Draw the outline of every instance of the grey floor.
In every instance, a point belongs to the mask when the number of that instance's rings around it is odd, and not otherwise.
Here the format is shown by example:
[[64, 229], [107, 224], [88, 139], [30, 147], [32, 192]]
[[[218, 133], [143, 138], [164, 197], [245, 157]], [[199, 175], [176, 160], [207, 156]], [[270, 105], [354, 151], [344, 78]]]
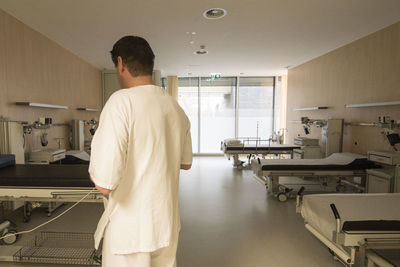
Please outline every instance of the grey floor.
[[[267, 194], [265, 188], [252, 177], [252, 172], [248, 170], [240, 171], [233, 169], [230, 162], [225, 158], [219, 157], [196, 157], [191, 171], [182, 172], [180, 187], [180, 202], [182, 226], [177, 257], [179, 267], [261, 267], [278, 266], [283, 267], [300, 266], [309, 267], [316, 266], [320, 267], [341, 266], [341, 264], [334, 261], [328, 250], [305, 229], [301, 216], [295, 213], [295, 200], [290, 200], [285, 203], [281, 203]], [[57, 231], [94, 232], [97, 221], [102, 211], [102, 205], [88, 203], [79, 205], [64, 217], [44, 227], [39, 231]], [[48, 219], [43, 211], [38, 209], [33, 213], [31, 222], [23, 224], [20, 215], [15, 218], [20, 230], [28, 229]], [[15, 266], [31, 266], [18, 264], [0, 262], [0, 267]], [[22, 244], [32, 237], [32, 234], [26, 234], [17, 243]], [[61, 212], [64, 208], [60, 208], [55, 214]]]

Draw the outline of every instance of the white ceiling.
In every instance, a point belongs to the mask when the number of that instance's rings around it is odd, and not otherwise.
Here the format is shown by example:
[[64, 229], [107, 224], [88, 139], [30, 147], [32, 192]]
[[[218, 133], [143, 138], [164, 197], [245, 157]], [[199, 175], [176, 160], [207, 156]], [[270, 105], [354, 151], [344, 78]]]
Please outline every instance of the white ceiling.
[[[400, 0], [244, 0], [240, 1], [226, 0], [95, 0], [0, 0], [0, 8], [46, 36], [98, 68], [112, 69], [113, 67], [108, 53], [116, 40], [125, 35], [131, 34], [145, 37], [151, 45], [156, 55], [156, 68], [161, 70], [163, 75], [189, 76], [187, 74], [208, 76], [211, 72], [218, 72], [224, 75], [278, 75], [286, 72], [286, 66], [293, 67], [399, 21], [400, 21]], [[220, 7], [227, 10], [228, 15], [220, 20], [207, 20], [202, 17], [202, 12], [211, 7]], [[201, 56], [192, 54], [201, 44], [205, 44], [209, 54]], [[187, 32], [196, 32], [194, 45], [189, 44], [190, 38]]]

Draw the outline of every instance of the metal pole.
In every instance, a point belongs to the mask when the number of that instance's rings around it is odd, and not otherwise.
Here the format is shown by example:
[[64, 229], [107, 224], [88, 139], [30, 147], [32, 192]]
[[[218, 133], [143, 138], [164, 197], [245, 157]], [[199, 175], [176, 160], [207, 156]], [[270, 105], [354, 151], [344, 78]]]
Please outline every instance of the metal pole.
[[200, 116], [201, 108], [200, 94], [201, 84], [201, 77], [198, 77], [198, 153], [201, 153], [200, 149], [201, 131], [200, 127], [201, 114]]
[[272, 111], [272, 133], [275, 132], [275, 99], [276, 83], [276, 78], [274, 75], [273, 80], [273, 94]]
[[235, 138], [238, 138], [239, 134], [238, 135], [239, 127], [239, 94], [240, 78], [238, 75], [236, 78], [235, 101]]
[[256, 137], [256, 149], [258, 147], [259, 133], [259, 121], [257, 121]]

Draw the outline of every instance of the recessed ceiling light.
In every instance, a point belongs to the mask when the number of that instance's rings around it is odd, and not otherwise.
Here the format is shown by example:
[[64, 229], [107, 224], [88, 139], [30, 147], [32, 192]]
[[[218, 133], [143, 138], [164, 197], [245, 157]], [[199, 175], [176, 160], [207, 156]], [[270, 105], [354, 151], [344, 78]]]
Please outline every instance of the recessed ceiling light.
[[225, 16], [226, 16], [227, 12], [225, 9], [219, 8], [210, 8], [212, 9], [207, 9], [207, 10], [203, 12], [203, 16], [207, 19], [219, 19]]

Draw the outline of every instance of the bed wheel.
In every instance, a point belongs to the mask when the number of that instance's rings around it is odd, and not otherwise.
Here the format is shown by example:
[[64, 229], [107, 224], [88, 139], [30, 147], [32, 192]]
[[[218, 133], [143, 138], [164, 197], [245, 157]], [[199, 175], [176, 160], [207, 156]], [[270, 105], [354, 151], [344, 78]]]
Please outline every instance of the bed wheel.
[[18, 232], [15, 230], [8, 230], [10, 231], [6, 231], [3, 235], [4, 239], [2, 239], [2, 242], [6, 245], [10, 245], [16, 242], [17, 241], [19, 236], [18, 235], [14, 235]]
[[284, 192], [285, 192], [286, 188], [285, 186], [281, 185], [278, 186], [279, 191]]
[[282, 192], [278, 194], [277, 197], [280, 202], [286, 202], [288, 198], [286, 194]]

